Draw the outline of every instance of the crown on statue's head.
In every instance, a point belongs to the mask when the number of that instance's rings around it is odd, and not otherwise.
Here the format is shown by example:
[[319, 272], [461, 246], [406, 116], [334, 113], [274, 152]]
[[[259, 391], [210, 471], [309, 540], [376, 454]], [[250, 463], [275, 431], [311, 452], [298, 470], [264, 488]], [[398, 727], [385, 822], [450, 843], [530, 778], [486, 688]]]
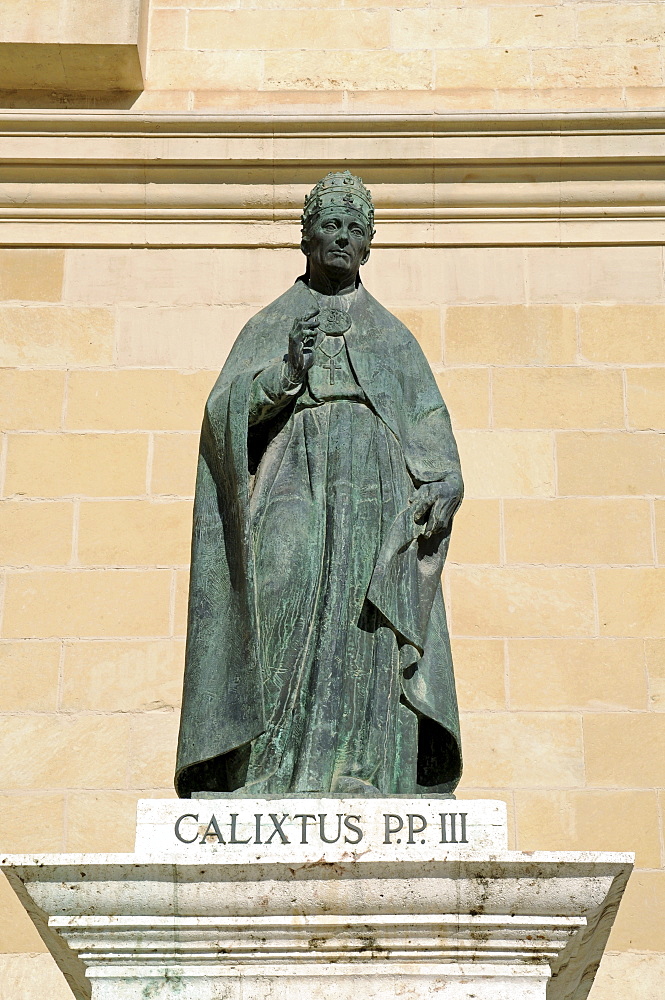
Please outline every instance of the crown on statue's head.
[[340, 209], [354, 213], [360, 216], [368, 227], [370, 239], [374, 236], [374, 208], [370, 192], [364, 185], [361, 179], [353, 175], [348, 169], [342, 172], [331, 172], [318, 182], [305, 198], [303, 213], [301, 217], [302, 230], [304, 236], [318, 216], [330, 209]]

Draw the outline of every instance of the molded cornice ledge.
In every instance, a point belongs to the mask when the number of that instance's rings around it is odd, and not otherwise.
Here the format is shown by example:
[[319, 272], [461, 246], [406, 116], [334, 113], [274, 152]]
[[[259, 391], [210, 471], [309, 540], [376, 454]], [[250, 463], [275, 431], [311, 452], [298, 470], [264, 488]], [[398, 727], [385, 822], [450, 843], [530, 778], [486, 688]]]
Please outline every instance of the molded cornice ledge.
[[62, 114], [13, 112], [0, 114], [0, 244], [64, 246], [298, 246], [300, 209], [305, 192], [326, 170], [348, 168], [361, 175], [372, 190], [377, 208], [377, 246], [652, 244], [665, 243], [665, 114], [654, 112], [395, 116], [261, 117], [134, 115], [130, 113]]
[[234, 864], [232, 860], [193, 861], [176, 854], [158, 859], [145, 855], [11, 856], [0, 860], [3, 869], [78, 1000], [132, 1000], [138, 996], [174, 1000], [251, 1000], [276, 995], [302, 1000], [380, 1000], [391, 995], [420, 1000], [433, 996], [490, 1000], [586, 1000], [632, 865], [633, 856], [622, 854], [514, 852], [480, 853], [451, 850], [443, 861], [369, 861], [363, 852], [353, 860]]

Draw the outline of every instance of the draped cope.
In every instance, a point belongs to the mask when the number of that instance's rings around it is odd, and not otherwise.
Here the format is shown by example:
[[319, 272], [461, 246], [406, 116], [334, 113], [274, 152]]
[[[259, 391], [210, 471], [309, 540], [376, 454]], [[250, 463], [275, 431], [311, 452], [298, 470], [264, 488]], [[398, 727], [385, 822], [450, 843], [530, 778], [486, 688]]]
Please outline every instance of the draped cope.
[[417, 486], [459, 475], [459, 460], [447, 412], [426, 359], [409, 331], [361, 286], [348, 298], [351, 326], [343, 337], [325, 337], [303, 387], [287, 393], [280, 373], [292, 320], [311, 310], [311, 295], [300, 278], [286, 293], [251, 319], [239, 336], [206, 405], [201, 437], [195, 503], [186, 667], [176, 778], [178, 795], [207, 790], [258, 795], [317, 792], [404, 794], [453, 791], [461, 772], [458, 712], [440, 577], [450, 535], [431, 543], [420, 538], [407, 501]]

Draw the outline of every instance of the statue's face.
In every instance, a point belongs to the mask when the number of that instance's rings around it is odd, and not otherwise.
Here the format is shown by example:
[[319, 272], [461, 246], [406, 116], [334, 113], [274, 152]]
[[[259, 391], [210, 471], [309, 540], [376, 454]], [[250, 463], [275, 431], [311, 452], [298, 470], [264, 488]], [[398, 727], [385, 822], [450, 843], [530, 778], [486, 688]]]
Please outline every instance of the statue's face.
[[370, 234], [366, 225], [356, 214], [341, 210], [331, 209], [316, 220], [303, 244], [303, 250], [309, 258], [311, 268], [325, 273], [334, 279], [349, 278], [356, 275], [361, 264], [365, 262], [369, 255]]

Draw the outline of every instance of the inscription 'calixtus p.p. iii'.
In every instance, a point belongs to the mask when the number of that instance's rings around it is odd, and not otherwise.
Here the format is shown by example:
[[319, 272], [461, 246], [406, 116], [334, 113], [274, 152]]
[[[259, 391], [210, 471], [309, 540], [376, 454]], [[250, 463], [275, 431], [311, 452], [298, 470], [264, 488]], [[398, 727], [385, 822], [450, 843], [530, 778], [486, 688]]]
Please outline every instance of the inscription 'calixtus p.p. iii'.
[[[340, 842], [354, 846], [360, 843], [365, 836], [360, 815], [313, 813], [278, 814], [272, 813], [254, 813], [254, 828], [249, 837], [239, 837], [239, 823], [246, 832], [248, 824], [247, 816], [240, 822], [240, 813], [233, 813], [221, 824], [214, 812], [207, 821], [201, 822], [201, 813], [183, 813], [174, 823], [174, 836], [183, 844], [200, 844], [213, 843], [235, 845], [269, 845], [274, 842], [288, 844], [293, 842], [285, 830], [287, 824], [292, 836], [294, 825], [300, 824], [299, 844], [309, 844], [318, 841], [324, 844], [334, 844]], [[441, 812], [438, 824], [433, 824], [420, 813], [383, 813], [384, 843], [424, 844], [434, 836], [442, 844], [467, 844], [467, 812]]]
[[399, 858], [426, 860], [446, 856], [452, 850], [504, 850], [508, 847], [505, 803], [496, 801], [411, 798], [393, 799], [311, 798], [249, 799], [230, 797], [192, 800], [185, 812], [182, 802], [175, 800], [144, 800], [138, 804], [137, 851], [168, 853], [172, 851], [202, 858], [219, 857], [241, 863], [247, 860], [284, 861], [292, 859], [331, 860], [354, 856], [366, 859]]

